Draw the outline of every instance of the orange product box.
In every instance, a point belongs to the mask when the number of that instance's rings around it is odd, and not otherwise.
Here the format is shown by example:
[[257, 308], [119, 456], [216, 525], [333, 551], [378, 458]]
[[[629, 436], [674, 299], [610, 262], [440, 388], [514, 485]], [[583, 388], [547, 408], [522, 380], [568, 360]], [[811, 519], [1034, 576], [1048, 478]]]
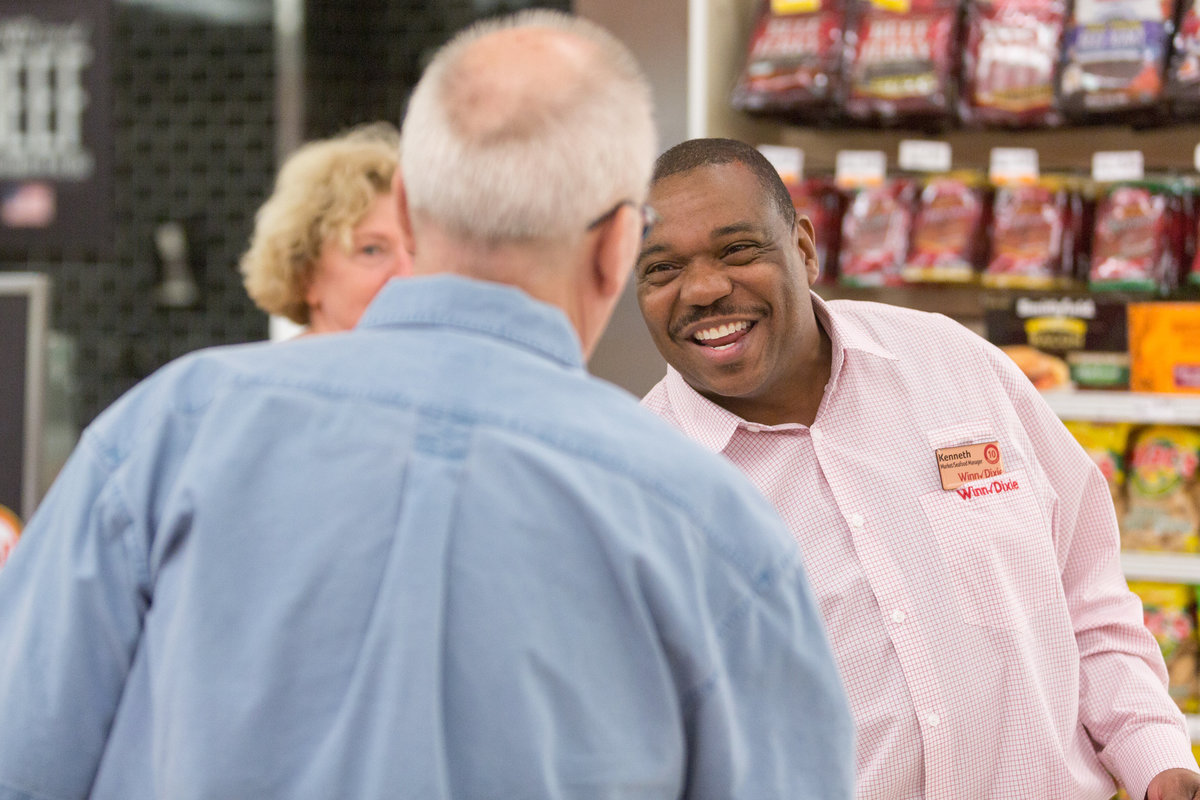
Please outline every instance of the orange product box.
[[1142, 302], [1129, 304], [1127, 313], [1130, 356], [1130, 387], [1133, 391], [1175, 393], [1200, 393], [1200, 302]]

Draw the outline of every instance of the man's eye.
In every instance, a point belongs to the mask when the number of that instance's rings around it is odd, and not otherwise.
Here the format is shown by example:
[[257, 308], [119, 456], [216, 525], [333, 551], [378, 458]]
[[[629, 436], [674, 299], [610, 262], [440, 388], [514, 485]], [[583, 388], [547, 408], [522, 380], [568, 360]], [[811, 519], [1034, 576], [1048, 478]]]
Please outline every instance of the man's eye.
[[728, 263], [739, 264], [747, 263], [755, 258], [759, 251], [758, 246], [750, 243], [736, 243], [726, 247], [722, 253], [722, 259]]
[[677, 270], [676, 266], [668, 262], [655, 262], [645, 267], [642, 271], [642, 276], [648, 279], [663, 280], [673, 275]]
[[386, 251], [383, 246], [376, 244], [369, 244], [362, 247], [360, 251], [365, 255], [372, 256], [383, 255]]

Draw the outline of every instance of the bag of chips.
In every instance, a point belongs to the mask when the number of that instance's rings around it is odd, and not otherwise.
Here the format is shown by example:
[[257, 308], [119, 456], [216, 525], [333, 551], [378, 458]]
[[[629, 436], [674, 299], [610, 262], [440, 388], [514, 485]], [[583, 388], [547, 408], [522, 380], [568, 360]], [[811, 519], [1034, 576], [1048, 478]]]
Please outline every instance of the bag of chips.
[[841, 284], [859, 287], [897, 285], [902, 283], [902, 269], [906, 258], [913, 215], [914, 184], [909, 179], [893, 178], [880, 185], [855, 190], [842, 221], [842, 232], [838, 262], [838, 279]]
[[1052, 176], [1045, 176], [1035, 183], [1000, 186], [995, 192], [992, 211], [991, 254], [981, 280], [985, 286], [1000, 288], [1043, 289], [1057, 288], [1069, 283], [1068, 245], [1072, 232], [1071, 195], [1063, 181]]
[[1145, 182], [1116, 185], [1107, 190], [1097, 209], [1094, 224], [1088, 284], [1091, 290], [1167, 291], [1177, 282], [1178, 266], [1182, 248], [1181, 234], [1183, 221], [1177, 194], [1166, 186]]
[[1079, 121], [1149, 112], [1161, 107], [1164, 99], [1166, 61], [1172, 37], [1175, 4], [1173, 0], [1075, 0], [1072, 15], [1064, 34], [1060, 100], [1067, 115]]
[[1063, 422], [1065, 426], [1100, 470], [1108, 485], [1118, 520], [1125, 514], [1126, 455], [1132, 424], [1127, 422], [1099, 422], [1070, 420]]
[[1169, 676], [1168, 691], [1182, 711], [1189, 713], [1196, 711], [1200, 704], [1197, 681], [1198, 654], [1200, 647], [1197, 640], [1195, 598], [1192, 587], [1182, 584], [1147, 582], [1129, 582], [1129, 588], [1142, 599], [1144, 623], [1160, 646]]
[[964, 52], [964, 87], [960, 101], [960, 117], [964, 123], [1003, 127], [1048, 127], [1061, 122], [1056, 99], [1060, 41], [1066, 18], [1066, 2], [1062, 0], [968, 0], [966, 7], [966, 44]]
[[976, 278], [976, 266], [981, 263], [984, 244], [984, 214], [986, 201], [983, 176], [971, 173], [959, 173], [928, 178], [921, 191], [913, 226], [909, 256], [902, 273], [905, 280], [911, 282], [970, 282]]
[[1120, 521], [1122, 546], [1134, 550], [1195, 553], [1200, 549], [1200, 510], [1196, 500], [1197, 465], [1200, 461], [1200, 431], [1180, 426], [1154, 425], [1141, 430], [1135, 436], [1130, 458], [1126, 510]]
[[831, 111], [836, 103], [844, 25], [844, 0], [812, 0], [803, 3], [761, 0], [749, 44], [745, 63], [731, 99], [734, 108], [750, 113], [800, 119], [808, 122]]
[[1167, 76], [1167, 92], [1175, 117], [1193, 120], [1200, 112], [1200, 18], [1193, 0], [1186, 0], [1174, 38], [1174, 46]]
[[954, 0], [907, 0], [901, 3], [885, 0], [854, 0], [846, 52], [844, 113], [852, 120], [885, 124], [926, 120], [949, 120], [954, 108], [954, 67], [957, 62], [958, 3]]

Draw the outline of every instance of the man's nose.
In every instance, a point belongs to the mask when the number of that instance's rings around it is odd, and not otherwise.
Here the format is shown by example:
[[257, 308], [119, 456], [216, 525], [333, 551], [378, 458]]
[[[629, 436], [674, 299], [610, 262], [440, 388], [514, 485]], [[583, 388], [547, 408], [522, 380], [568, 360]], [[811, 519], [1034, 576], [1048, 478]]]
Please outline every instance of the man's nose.
[[698, 259], [685, 268], [681, 277], [683, 282], [680, 292], [680, 299], [686, 304], [696, 306], [707, 306], [727, 296], [732, 292], [733, 284], [721, 263], [706, 259]]

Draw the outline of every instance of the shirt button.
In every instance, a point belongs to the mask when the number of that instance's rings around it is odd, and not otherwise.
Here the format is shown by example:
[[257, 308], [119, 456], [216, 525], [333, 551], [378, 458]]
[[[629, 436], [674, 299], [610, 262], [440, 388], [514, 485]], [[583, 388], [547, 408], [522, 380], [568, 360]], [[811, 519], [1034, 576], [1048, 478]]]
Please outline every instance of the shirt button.
[[858, 513], [855, 513], [850, 515], [848, 522], [851, 528], [855, 530], [860, 530], [864, 528], [865, 519], [863, 515]]
[[901, 609], [896, 609], [892, 612], [891, 617], [892, 621], [897, 624], [902, 624], [906, 619], [906, 613]]
[[935, 713], [930, 712], [925, 718], [928, 725], [932, 727], [936, 727], [940, 722], [940, 717]]

